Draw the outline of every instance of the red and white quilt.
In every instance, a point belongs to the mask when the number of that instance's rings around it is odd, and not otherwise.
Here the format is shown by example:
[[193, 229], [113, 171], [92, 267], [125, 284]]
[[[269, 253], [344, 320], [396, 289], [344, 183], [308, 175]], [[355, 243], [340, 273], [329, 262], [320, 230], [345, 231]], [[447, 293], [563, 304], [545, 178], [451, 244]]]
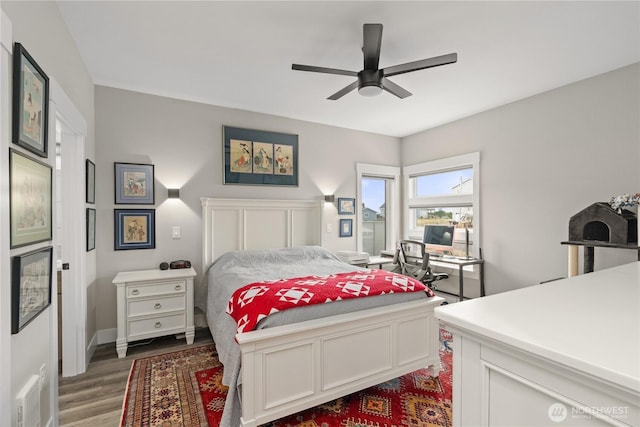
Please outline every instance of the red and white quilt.
[[253, 330], [261, 319], [276, 312], [306, 305], [327, 303], [346, 299], [402, 292], [414, 292], [425, 291], [429, 297], [435, 296], [434, 292], [422, 283], [414, 278], [383, 270], [369, 269], [371, 270], [334, 274], [323, 276], [309, 276], [297, 278], [264, 281], [248, 284], [236, 290], [229, 301], [226, 312], [232, 316], [238, 325], [236, 332], [240, 333]]

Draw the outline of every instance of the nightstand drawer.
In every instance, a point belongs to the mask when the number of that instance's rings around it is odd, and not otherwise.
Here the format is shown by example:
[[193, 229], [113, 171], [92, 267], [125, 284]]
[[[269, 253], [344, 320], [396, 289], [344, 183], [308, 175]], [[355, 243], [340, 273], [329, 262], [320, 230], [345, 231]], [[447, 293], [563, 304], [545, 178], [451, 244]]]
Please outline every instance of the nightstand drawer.
[[127, 298], [135, 298], [180, 293], [184, 293], [186, 287], [184, 281], [172, 281], [170, 282], [165, 282], [149, 284], [129, 285], [127, 287]]
[[135, 339], [136, 336], [141, 336], [162, 335], [167, 331], [178, 329], [185, 328], [185, 314], [183, 313], [174, 315], [137, 320], [128, 321], [128, 335], [131, 339]]
[[184, 295], [164, 298], [142, 299], [132, 299], [127, 301], [128, 307], [127, 313], [129, 318], [139, 316], [156, 314], [185, 309], [185, 299]]
[[129, 342], [166, 335], [184, 333], [187, 344], [193, 344], [195, 333], [193, 314], [194, 308], [194, 279], [197, 274], [192, 267], [183, 269], [155, 270], [142, 270], [122, 272], [118, 273], [112, 282], [117, 288], [117, 329], [116, 348], [119, 358], [125, 358]]

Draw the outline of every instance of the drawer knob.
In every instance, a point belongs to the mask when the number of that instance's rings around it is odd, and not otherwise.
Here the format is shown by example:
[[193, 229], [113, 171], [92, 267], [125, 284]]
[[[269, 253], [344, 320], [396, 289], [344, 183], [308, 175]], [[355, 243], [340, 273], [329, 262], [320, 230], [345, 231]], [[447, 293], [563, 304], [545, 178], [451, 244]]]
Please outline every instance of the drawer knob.
[[161, 308], [161, 304], [160, 303], [156, 303], [154, 306], [155, 309], [159, 309]]
[[139, 292], [138, 289], [133, 289], [131, 293], [133, 294], [131, 295], [138, 295]]
[[154, 328], [160, 328], [162, 326], [161, 323], [162, 322], [156, 322], [154, 326], [156, 327]]
[[175, 288], [175, 290], [181, 290], [181, 285], [176, 285]]

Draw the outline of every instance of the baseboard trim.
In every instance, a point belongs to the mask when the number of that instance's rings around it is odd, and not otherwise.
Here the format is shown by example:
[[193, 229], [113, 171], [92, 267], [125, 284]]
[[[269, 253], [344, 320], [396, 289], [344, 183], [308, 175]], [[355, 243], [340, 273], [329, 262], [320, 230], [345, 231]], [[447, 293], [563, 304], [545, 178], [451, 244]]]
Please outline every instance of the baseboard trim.
[[98, 330], [96, 334], [97, 336], [97, 345], [115, 342], [117, 337], [117, 328], [112, 328], [108, 329]]
[[[97, 332], [96, 332], [91, 339], [87, 347], [86, 352], [86, 358], [85, 358], [87, 366], [88, 368], [88, 365], [92, 359], [94, 353], [98, 344], [97, 341], [98, 340], [97, 336]], [[85, 368], [85, 373], [86, 371], [86, 366]]]

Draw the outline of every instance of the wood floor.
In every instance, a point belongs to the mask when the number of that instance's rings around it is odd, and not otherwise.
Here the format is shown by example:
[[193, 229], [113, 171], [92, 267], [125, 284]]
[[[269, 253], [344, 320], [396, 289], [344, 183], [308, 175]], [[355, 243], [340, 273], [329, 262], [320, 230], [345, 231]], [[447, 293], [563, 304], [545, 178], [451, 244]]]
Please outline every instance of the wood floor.
[[[174, 335], [158, 338], [147, 344], [145, 341], [139, 346], [129, 346], [126, 358], [118, 359], [114, 343], [105, 344], [98, 346], [86, 372], [75, 377], [59, 378], [59, 426], [118, 427], [130, 368], [134, 359], [182, 349], [188, 347], [184, 338], [178, 339]], [[213, 342], [208, 328], [197, 328], [194, 344], [200, 345]]]

